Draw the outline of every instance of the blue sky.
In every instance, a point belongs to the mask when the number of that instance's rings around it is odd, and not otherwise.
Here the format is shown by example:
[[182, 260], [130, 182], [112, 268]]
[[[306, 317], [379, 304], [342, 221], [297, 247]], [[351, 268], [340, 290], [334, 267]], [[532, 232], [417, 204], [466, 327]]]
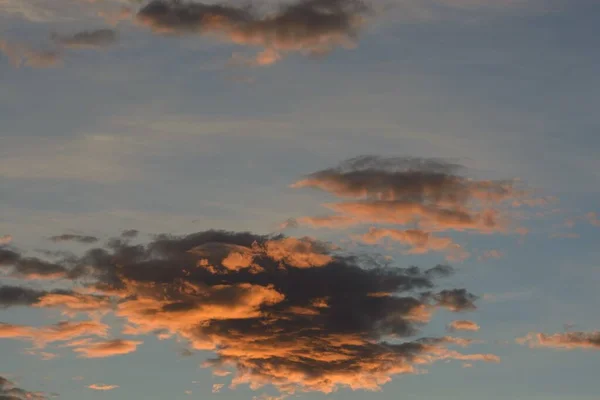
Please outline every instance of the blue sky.
[[[201, 364], [217, 352], [197, 351], [191, 356], [180, 355], [190, 345], [188, 337], [175, 331], [169, 339], [159, 340], [152, 331], [133, 336], [123, 333], [124, 323], [134, 323], [110, 310], [100, 317], [91, 312], [68, 316], [56, 309], [21, 306], [0, 307], [0, 322], [24, 327], [49, 326], [63, 320], [99, 320], [110, 327], [110, 337], [144, 342], [130, 353], [103, 358], [87, 358], [56, 341], [30, 353], [31, 341], [0, 335], [0, 374], [22, 389], [68, 400], [84, 398], [183, 399], [194, 397], [238, 400], [264, 396], [316, 399], [408, 398], [423, 399], [597, 399], [596, 367], [598, 358], [597, 286], [600, 281], [597, 216], [600, 193], [599, 85], [596, 75], [599, 64], [597, 31], [600, 3], [589, 0], [395, 0], [366, 3], [369, 13], [356, 12], [357, 30], [333, 24], [321, 32], [314, 23], [288, 41], [261, 37], [262, 24], [246, 26], [222, 16], [190, 33], [175, 21], [169, 35], [157, 28], [161, 19], [142, 20], [146, 2], [62, 0], [0, 0], [0, 118], [3, 123], [0, 151], [0, 236], [7, 235], [0, 249], [43, 259], [39, 250], [66, 250], [80, 255], [129, 229], [140, 230], [133, 243], [152, 243], [158, 233], [182, 235], [214, 229], [304, 237], [339, 244], [338, 254], [365, 252], [393, 257], [395, 267], [419, 266], [426, 269], [448, 261], [456, 270], [439, 288], [466, 288], [479, 297], [476, 310], [455, 313], [440, 307], [415, 338], [451, 335], [478, 340], [460, 352], [498, 355], [500, 363], [440, 361], [422, 366], [428, 372], [395, 375], [377, 391], [369, 392], [340, 383], [329, 395], [301, 383], [292, 394], [268, 380], [254, 391], [246, 384], [230, 389], [232, 376], [220, 377]], [[492, 206], [505, 212], [511, 228], [490, 232], [416, 225], [384, 224], [388, 229], [429, 229], [431, 235], [450, 238], [470, 255], [463, 260], [448, 259], [448, 248], [407, 254], [411, 246], [388, 238], [371, 245], [358, 237], [378, 222], [371, 220], [335, 229], [315, 229], [301, 222], [303, 217], [333, 214], [324, 204], [349, 201], [329, 187], [291, 188], [292, 183], [362, 154], [379, 156], [372, 180], [386, 173], [386, 157], [445, 159], [466, 167], [458, 173], [476, 181], [517, 179], [533, 199], [547, 199], [533, 207]], [[0, 286], [18, 286], [41, 290], [82, 288], [80, 280], [38, 280], [14, 273], [14, 266], [0, 261]], [[85, 49], [52, 39], [52, 33], [68, 37], [101, 29], [115, 31], [115, 40], [106, 45], [89, 38]], [[473, 332], [446, 332], [446, 325], [457, 319], [474, 320], [481, 328]], [[47, 238], [65, 233], [98, 237], [97, 243], [55, 242]], [[523, 345], [515, 341], [531, 332], [561, 336], [562, 346], [538, 339]], [[276, 0], [259, 4], [254, 18], [267, 18], [282, 7]], [[269, 65], [258, 65], [257, 56], [267, 49], [279, 57]], [[300, 221], [299, 227], [282, 230], [279, 225], [292, 217]], [[311, 40], [315, 37], [328, 45], [322, 55]], [[241, 2], [217, 3], [240, 11]], [[89, 385], [119, 386], [102, 392]], [[31, 62], [16, 65], [16, 54]], [[213, 384], [225, 385], [218, 393], [213, 393]], [[258, 31], [250, 40], [246, 28]], [[45, 361], [42, 351], [56, 356]]]

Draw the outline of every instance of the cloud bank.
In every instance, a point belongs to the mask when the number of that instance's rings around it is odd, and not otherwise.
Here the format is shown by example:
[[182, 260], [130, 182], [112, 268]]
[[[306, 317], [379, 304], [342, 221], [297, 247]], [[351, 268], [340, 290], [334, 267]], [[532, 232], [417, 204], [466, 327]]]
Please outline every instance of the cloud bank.
[[[171, 337], [186, 341], [191, 349], [209, 350], [215, 355], [204, 364], [219, 376], [231, 375], [230, 387], [248, 384], [253, 390], [270, 384], [284, 394], [316, 391], [329, 393], [341, 388], [376, 390], [396, 375], [420, 372], [429, 364], [442, 360], [499, 362], [494, 354], [465, 354], [454, 349], [468, 345], [470, 341], [449, 337], [419, 337], [419, 331], [436, 311], [463, 312], [475, 309], [476, 296], [461, 288], [436, 288], [437, 281], [453, 273], [449, 266], [438, 266], [426, 270], [388, 265], [366, 255], [352, 255], [315, 239], [210, 230], [182, 236], [158, 235], [146, 244], [132, 244], [121, 236], [110, 240], [106, 246], [93, 248], [79, 256], [53, 263], [42, 260], [35, 261], [35, 274], [23, 274], [23, 257], [16, 251], [4, 254], [3, 268], [10, 272], [19, 271], [24, 279], [35, 279], [49, 269], [57, 282], [71, 283], [73, 289], [40, 291], [19, 287], [1, 286], [0, 293], [4, 306], [56, 307], [70, 313], [95, 313], [94, 305], [100, 305], [125, 322], [121, 333], [128, 335], [156, 335], [162, 339]], [[99, 322], [65, 322], [58, 326], [35, 328], [3, 324], [4, 336], [33, 342], [41, 346], [59, 341], [84, 357], [94, 358], [131, 353], [142, 341], [97, 339], [108, 335], [107, 327]]]

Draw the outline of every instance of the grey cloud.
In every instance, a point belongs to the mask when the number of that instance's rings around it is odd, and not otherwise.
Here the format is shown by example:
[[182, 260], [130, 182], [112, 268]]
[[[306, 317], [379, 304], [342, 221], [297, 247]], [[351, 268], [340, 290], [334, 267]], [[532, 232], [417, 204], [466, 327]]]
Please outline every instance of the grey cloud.
[[71, 35], [65, 35], [53, 34], [52, 39], [63, 46], [75, 48], [92, 48], [107, 47], [113, 45], [117, 42], [118, 38], [116, 31], [109, 29], [100, 29], [96, 30], [91, 30], [79, 32]]
[[54, 242], [59, 242], [72, 241], [84, 244], [91, 244], [97, 242], [99, 239], [96, 237], [87, 235], [69, 234], [63, 234], [61, 235], [53, 236], [48, 239]]
[[46, 400], [47, 398], [43, 393], [37, 392], [32, 392], [19, 388], [12, 382], [4, 377], [0, 376], [0, 400]]
[[253, 7], [241, 7], [219, 4], [208, 4], [170, 0], [153, 0], [138, 11], [137, 20], [142, 24], [161, 34], [216, 34], [238, 44], [262, 47], [266, 50], [255, 58], [256, 64], [263, 65], [272, 64], [281, 58], [280, 53], [295, 52], [314, 54], [322, 54], [338, 46], [351, 46], [357, 35], [367, 9], [363, 3], [357, 0], [303, 0], [280, 7], [277, 11], [261, 15]]
[[0, 286], [0, 307], [6, 307], [22, 305], [31, 305], [38, 302], [40, 298], [45, 292], [17, 286]]

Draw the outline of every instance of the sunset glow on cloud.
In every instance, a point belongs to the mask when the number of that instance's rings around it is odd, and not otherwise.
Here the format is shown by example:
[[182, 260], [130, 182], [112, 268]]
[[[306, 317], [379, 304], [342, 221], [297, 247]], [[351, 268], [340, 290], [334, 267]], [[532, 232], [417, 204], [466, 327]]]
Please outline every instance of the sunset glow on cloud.
[[596, 366], [600, 348], [600, 326], [597, 322], [600, 223], [599, 88], [597, 82], [600, 2], [587, 0], [295, 0], [0, 0], [0, 367], [0, 400], [162, 399], [199, 398], [270, 400], [394, 400], [409, 397], [431, 400], [595, 400], [598, 396]]

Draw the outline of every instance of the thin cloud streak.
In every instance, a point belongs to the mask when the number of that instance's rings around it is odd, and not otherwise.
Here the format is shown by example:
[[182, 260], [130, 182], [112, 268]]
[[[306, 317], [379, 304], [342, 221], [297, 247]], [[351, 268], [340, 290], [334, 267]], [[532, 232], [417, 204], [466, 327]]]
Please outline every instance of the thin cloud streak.
[[568, 350], [580, 349], [591, 350], [600, 350], [600, 331], [596, 331], [594, 332], [571, 332], [551, 334], [550, 335], [541, 333], [529, 333], [527, 336], [517, 339], [517, 343], [525, 345], [534, 348], [550, 348]]

